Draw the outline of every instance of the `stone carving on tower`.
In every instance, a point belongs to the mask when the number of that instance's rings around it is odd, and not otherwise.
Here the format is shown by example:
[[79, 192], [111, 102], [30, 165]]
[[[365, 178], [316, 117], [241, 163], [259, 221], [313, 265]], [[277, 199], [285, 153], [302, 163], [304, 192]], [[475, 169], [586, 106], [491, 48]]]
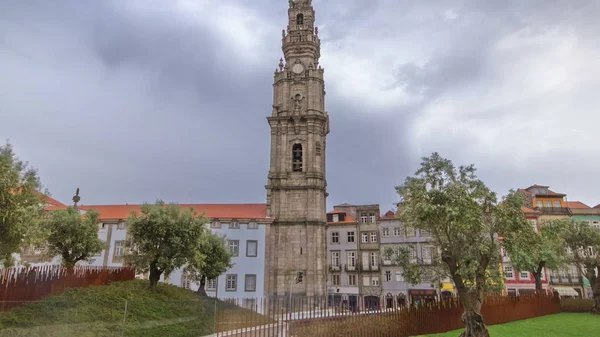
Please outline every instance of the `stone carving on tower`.
[[287, 29], [282, 32], [282, 49], [284, 56], [274, 74], [272, 115], [267, 118], [271, 131], [270, 165], [267, 182], [267, 216], [276, 219], [269, 229], [267, 244], [267, 269], [266, 288], [269, 295], [280, 296], [292, 294], [309, 296], [326, 294], [326, 173], [326, 137], [329, 132], [329, 119], [325, 108], [324, 69], [319, 65], [320, 45], [318, 30], [314, 25], [315, 15], [311, 0], [289, 0]]

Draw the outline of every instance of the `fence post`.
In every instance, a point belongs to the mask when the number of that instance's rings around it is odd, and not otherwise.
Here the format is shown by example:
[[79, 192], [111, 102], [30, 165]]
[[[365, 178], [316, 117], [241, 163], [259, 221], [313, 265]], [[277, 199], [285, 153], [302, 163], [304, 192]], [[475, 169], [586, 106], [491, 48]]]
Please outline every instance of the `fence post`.
[[125, 300], [124, 314], [123, 318], [122, 331], [121, 336], [124, 336], [125, 327], [126, 323], [127, 310], [128, 302], [129, 301]]

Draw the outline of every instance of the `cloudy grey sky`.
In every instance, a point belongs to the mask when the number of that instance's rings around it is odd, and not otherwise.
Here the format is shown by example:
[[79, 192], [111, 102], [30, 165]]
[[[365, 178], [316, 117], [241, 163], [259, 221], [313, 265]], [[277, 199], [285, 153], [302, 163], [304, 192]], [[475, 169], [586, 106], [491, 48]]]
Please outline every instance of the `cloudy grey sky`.
[[[269, 152], [269, 129], [265, 117], [271, 113], [273, 72], [281, 55], [281, 30], [287, 24], [287, 0], [92, 0], [18, 1], [4, 0], [0, 2], [0, 137], [9, 139], [20, 157], [38, 169], [44, 184], [59, 201], [68, 202], [77, 186], [81, 188], [82, 204], [153, 202], [156, 198], [185, 203], [264, 202]], [[394, 187], [417, 169], [420, 157], [436, 151], [460, 164], [475, 163], [482, 178], [498, 192], [541, 183], [591, 206], [600, 203], [600, 139], [597, 132], [600, 125], [600, 1], [485, 1], [313, 0], [322, 42], [322, 65], [325, 69], [328, 111], [332, 122], [327, 155], [328, 164], [329, 208], [338, 203], [380, 203], [383, 213], [397, 200]]]

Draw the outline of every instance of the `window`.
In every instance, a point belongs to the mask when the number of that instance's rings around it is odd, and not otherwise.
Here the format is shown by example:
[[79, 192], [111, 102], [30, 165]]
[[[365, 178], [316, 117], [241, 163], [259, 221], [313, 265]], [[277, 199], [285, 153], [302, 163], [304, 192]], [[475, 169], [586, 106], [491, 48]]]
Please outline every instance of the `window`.
[[246, 274], [245, 277], [245, 291], [248, 292], [252, 292], [256, 291], [256, 275], [252, 274]]
[[257, 229], [258, 227], [257, 223], [253, 221], [251, 221], [250, 223], [249, 221], [248, 228], [249, 229]]
[[375, 223], [377, 222], [376, 215], [374, 213], [370, 213], [369, 215], [370, 221], [371, 223]]
[[216, 290], [217, 286], [217, 280], [216, 278], [214, 279], [209, 279], [206, 284], [206, 290]]
[[411, 262], [417, 259], [417, 254], [416, 247], [412, 245], [408, 247], [409, 255], [410, 260], [411, 258]]
[[395, 271], [395, 273], [396, 281], [401, 282], [403, 281], [403, 275], [402, 277], [401, 271]]
[[300, 144], [294, 144], [292, 148], [293, 167], [293, 171], [296, 172], [301, 172], [302, 170], [302, 145]]
[[379, 286], [379, 277], [377, 276], [373, 276], [371, 279], [371, 285], [374, 286]]
[[377, 232], [371, 232], [370, 234], [371, 242], [377, 242]]
[[389, 235], [389, 229], [388, 227], [384, 227], [383, 229], [382, 227], [382, 236], [384, 237], [388, 237]]
[[232, 229], [239, 229], [240, 227], [239, 222], [237, 221], [233, 221], [229, 224], [229, 228]]
[[119, 230], [122, 230], [126, 228], [126, 223], [124, 222], [119, 222], [117, 226], [118, 231]]
[[552, 207], [552, 205], [551, 201], [545, 201], [545, 207], [550, 208]]
[[333, 222], [339, 222], [339, 214], [333, 214], [332, 219]]
[[124, 241], [115, 241], [115, 244], [114, 257], [122, 257], [124, 254]]
[[420, 231], [420, 236], [423, 237], [430, 237], [431, 235], [431, 234], [430, 230], [422, 229]]
[[505, 278], [510, 279], [514, 279], [514, 274], [512, 266], [504, 266], [504, 272]]
[[433, 251], [433, 247], [426, 247], [426, 246], [421, 248], [422, 252], [422, 258], [424, 263], [426, 264], [430, 264], [432, 263]]
[[301, 13], [297, 15], [296, 20], [297, 25], [303, 25], [303, 14]]
[[352, 274], [350, 275], [348, 275], [348, 285], [351, 286], [356, 286], [356, 275]]
[[361, 216], [361, 223], [366, 224], [367, 222], [367, 214], [365, 213], [364, 212]]
[[554, 202], [554, 207], [557, 208], [561, 208], [561, 202], [557, 200], [555, 201]]
[[213, 222], [212, 220], [211, 227], [212, 228], [221, 228], [221, 225], [219, 221], [218, 220], [214, 220]]
[[370, 255], [370, 265], [372, 269], [376, 269], [378, 265], [378, 252], [371, 252]]
[[332, 285], [337, 286], [341, 285], [340, 284], [340, 275], [338, 274], [333, 274], [332, 277]]
[[530, 221], [529, 219], [529, 221], [534, 232], [537, 232], [537, 229], [536, 220], [531, 219]]
[[190, 285], [191, 281], [189, 276], [188, 274], [184, 272], [181, 277], [181, 287], [185, 289], [190, 289]]
[[351, 232], [347, 232], [347, 242], [350, 243], [354, 243], [355, 241], [355, 232], [353, 231], [349, 231]]
[[370, 284], [370, 280], [369, 276], [363, 276], [363, 286], [369, 286]]
[[230, 274], [226, 276], [226, 291], [236, 291], [237, 289], [237, 274]]
[[353, 270], [355, 269], [356, 265], [356, 252], [354, 251], [348, 251], [347, 253], [347, 257], [348, 269]]
[[369, 239], [368, 233], [364, 232], [362, 234], [361, 232], [362, 243], [368, 243], [368, 237]]
[[424, 283], [428, 283], [432, 281], [433, 277], [433, 271], [428, 269], [426, 270], [424, 270], [422, 274], [422, 282]]
[[592, 224], [593, 227], [599, 229], [600, 229], [600, 221], [593, 221]]
[[416, 235], [416, 231], [415, 228], [410, 227], [406, 227], [406, 236], [409, 237], [414, 237]]
[[393, 236], [400, 236], [400, 227], [394, 227], [393, 230]]
[[332, 232], [331, 235], [331, 242], [333, 243], [337, 243], [335, 244], [339, 243], [339, 232]]
[[536, 207], [541, 208], [543, 207], [543, 205], [542, 201], [536, 201]]
[[246, 246], [246, 256], [251, 257], [256, 257], [257, 255], [258, 241], [254, 240], [248, 240]]
[[369, 253], [363, 251], [362, 254], [362, 268], [363, 270], [367, 268], [369, 265]]
[[228, 244], [230, 251], [231, 252], [233, 256], [239, 256], [239, 240], [228, 240]]
[[502, 257], [506, 257], [506, 251], [504, 247], [502, 247], [501, 246], [500, 251]]
[[332, 251], [331, 254], [332, 261], [331, 259], [332, 267], [332, 269], [337, 270], [339, 269], [340, 263], [340, 252], [338, 251]]
[[391, 271], [387, 270], [386, 272], [385, 270], [385, 281], [387, 282], [391, 281], [392, 277]]
[[519, 278], [523, 280], [528, 280], [530, 279], [529, 272], [525, 271], [521, 271], [519, 274]]

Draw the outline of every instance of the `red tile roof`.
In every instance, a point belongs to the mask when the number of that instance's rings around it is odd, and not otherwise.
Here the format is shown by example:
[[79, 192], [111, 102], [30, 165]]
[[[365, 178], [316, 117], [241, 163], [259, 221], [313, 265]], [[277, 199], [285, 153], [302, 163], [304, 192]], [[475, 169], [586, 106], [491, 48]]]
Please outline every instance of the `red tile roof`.
[[345, 214], [346, 212], [347, 211], [339, 210], [335, 210], [334, 208], [334, 210], [327, 213], [328, 214]]
[[567, 201], [566, 203], [568, 208], [581, 209], [589, 209], [590, 207], [579, 201]]
[[380, 217], [380, 220], [386, 220], [395, 219], [396, 217], [394, 212], [390, 210]]
[[[245, 219], [266, 219], [266, 204], [180, 204], [179, 207], [188, 209], [192, 206], [196, 212], [200, 213], [204, 212], [205, 217], [210, 218], [222, 218]], [[132, 211], [136, 211], [139, 215], [141, 212], [141, 205], [81, 205], [77, 208], [84, 210], [88, 210], [93, 209], [99, 212], [101, 220], [118, 219], [125, 219], [130, 215]], [[49, 207], [50, 210], [55, 207]]]
[[65, 208], [66, 206], [66, 205], [54, 199], [49, 196], [45, 195], [44, 194], [40, 192], [36, 192], [45, 202], [47, 204], [51, 206], [57, 206]]
[[540, 213], [539, 211], [526, 207], [521, 207], [522, 212], [528, 214], [535, 214]]
[[357, 223], [357, 220], [347, 215], [344, 220], [345, 221], [331, 222], [327, 222], [328, 225], [340, 225], [352, 223]]
[[[549, 187], [550, 186], [546, 186], [534, 184], [535, 185], [530, 186], [523, 190], [524, 189], [518, 189], [518, 190], [530, 193], [531, 194], [538, 195], [557, 196], [566, 196], [566, 194], [558, 193], [550, 190]], [[547, 189], [548, 193], [546, 194], [537, 194], [530, 191], [529, 190], [534, 188], [543, 188]]]

